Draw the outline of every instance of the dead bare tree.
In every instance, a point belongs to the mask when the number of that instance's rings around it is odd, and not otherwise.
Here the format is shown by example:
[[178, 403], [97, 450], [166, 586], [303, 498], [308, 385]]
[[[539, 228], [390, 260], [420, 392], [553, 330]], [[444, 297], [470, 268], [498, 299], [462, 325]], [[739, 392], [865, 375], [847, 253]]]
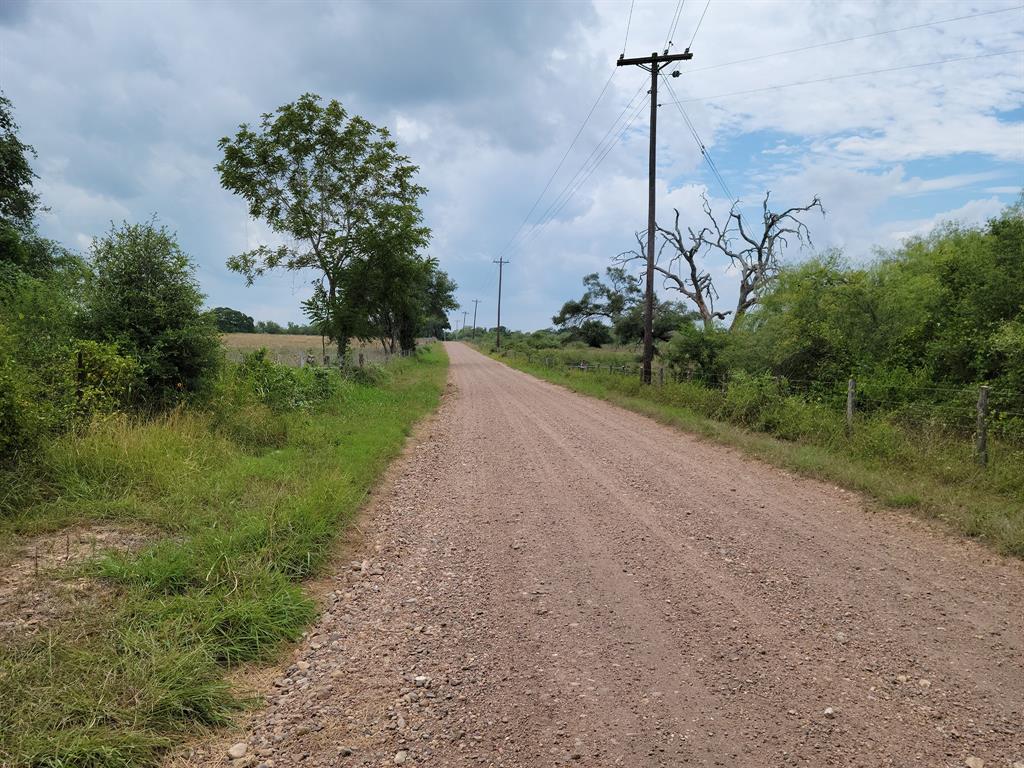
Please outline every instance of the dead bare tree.
[[[808, 205], [791, 207], [778, 213], [769, 209], [770, 191], [763, 197], [761, 223], [755, 228], [742, 215], [736, 202], [730, 209], [722, 225], [714, 214], [707, 198], [703, 196], [703, 210], [710, 224], [699, 231], [689, 228], [684, 236], [680, 223], [680, 211], [676, 209], [673, 225], [669, 228], [658, 226], [657, 230], [663, 239], [654, 269], [662, 276], [665, 287], [678, 291], [695, 305], [706, 329], [714, 327], [716, 320], [724, 320], [731, 314], [730, 331], [758, 303], [779, 273], [781, 251], [788, 246], [791, 238], [796, 238], [802, 247], [811, 244], [810, 230], [798, 216], [816, 208], [824, 215], [825, 211], [817, 195]], [[718, 294], [711, 275], [700, 265], [712, 249], [726, 255], [739, 276], [739, 291], [735, 310], [724, 312], [714, 309]], [[621, 263], [645, 258], [645, 237], [638, 232], [637, 239], [640, 249], [619, 254], [616, 260]], [[672, 251], [672, 257], [665, 263], [661, 257], [666, 248]]]
[[730, 328], [735, 327], [742, 317], [759, 302], [780, 270], [780, 250], [789, 246], [789, 239], [794, 236], [802, 247], [812, 244], [808, 226], [797, 216], [817, 208], [824, 217], [825, 212], [820, 200], [816, 195], [808, 205], [791, 207], [781, 212], [774, 212], [769, 208], [770, 190], [762, 202], [762, 220], [755, 230], [746, 222], [734, 202], [727, 216], [724, 227], [719, 224], [706, 197], [703, 201], [704, 210], [713, 227], [705, 230], [710, 236], [701, 238], [709, 245], [727, 256], [739, 274], [740, 282], [736, 308], [732, 315]]
[[[697, 233], [689, 227], [685, 237], [680, 226], [680, 212], [676, 208], [673, 228], [669, 229], [660, 226], [656, 227], [663, 238], [654, 266], [655, 271], [662, 276], [664, 287], [677, 291], [692, 302], [696, 308], [706, 329], [713, 328], [716, 319], [724, 320], [729, 313], [716, 311], [714, 305], [718, 297], [711, 275], [700, 266], [698, 259], [707, 244], [706, 236], [712, 234], [711, 230], [706, 228]], [[615, 260], [623, 264], [637, 260], [646, 261], [646, 234], [638, 231], [635, 235], [639, 249], [620, 253]], [[671, 248], [674, 254], [666, 263], [662, 258], [666, 248]]]

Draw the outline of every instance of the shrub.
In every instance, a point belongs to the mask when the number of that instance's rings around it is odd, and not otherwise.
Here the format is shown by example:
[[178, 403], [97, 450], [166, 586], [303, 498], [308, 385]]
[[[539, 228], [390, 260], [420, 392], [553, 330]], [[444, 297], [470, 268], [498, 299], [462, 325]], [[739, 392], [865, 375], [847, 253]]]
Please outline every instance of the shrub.
[[194, 278], [194, 266], [179, 246], [173, 234], [152, 222], [134, 225], [125, 224], [93, 242], [91, 259], [95, 274], [86, 289], [84, 327], [87, 336], [95, 340], [117, 345], [121, 352], [139, 360], [141, 385], [137, 393], [139, 402], [158, 407], [167, 407], [206, 384], [218, 361], [219, 340], [216, 327], [202, 308], [203, 297]]

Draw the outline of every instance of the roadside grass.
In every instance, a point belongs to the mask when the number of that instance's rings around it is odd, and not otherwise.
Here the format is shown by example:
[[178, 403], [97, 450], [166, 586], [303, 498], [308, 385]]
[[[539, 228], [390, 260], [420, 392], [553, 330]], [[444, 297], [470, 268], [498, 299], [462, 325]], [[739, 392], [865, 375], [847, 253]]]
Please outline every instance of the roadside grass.
[[342, 381], [323, 404], [304, 410], [279, 411], [251, 404], [236, 410], [231, 403], [216, 403], [208, 410], [181, 410], [151, 421], [117, 417], [95, 425], [85, 434], [63, 436], [48, 447], [22, 491], [20, 509], [0, 518], [0, 540], [92, 521], [118, 521], [153, 528], [155, 543], [135, 553], [109, 553], [82, 566], [108, 589], [100, 610], [78, 612], [33, 637], [12, 641], [0, 650], [0, 765], [16, 768], [124, 768], [157, 765], [161, 754], [182, 732], [226, 723], [241, 703], [225, 684], [225, 670], [238, 663], [272, 659], [285, 642], [297, 640], [316, 612], [300, 583], [324, 565], [336, 533], [353, 518], [370, 488], [397, 453], [414, 423], [438, 405], [448, 361], [441, 345], [433, 345], [412, 358], [392, 361], [378, 386]]
[[879, 415], [859, 418], [852, 439], [846, 436], [843, 416], [793, 397], [759, 403], [745, 399], [742, 391], [730, 396], [697, 384], [684, 383], [645, 387], [632, 377], [548, 367], [525, 359], [493, 356], [506, 365], [581, 393], [603, 399], [678, 428], [736, 448], [761, 460], [869, 495], [885, 506], [907, 509], [924, 518], [940, 520], [962, 534], [982, 540], [1004, 554], [1024, 558], [1024, 448], [990, 438], [990, 465], [986, 468], [976, 466], [969, 441], [953, 439], [941, 432], [902, 427]]

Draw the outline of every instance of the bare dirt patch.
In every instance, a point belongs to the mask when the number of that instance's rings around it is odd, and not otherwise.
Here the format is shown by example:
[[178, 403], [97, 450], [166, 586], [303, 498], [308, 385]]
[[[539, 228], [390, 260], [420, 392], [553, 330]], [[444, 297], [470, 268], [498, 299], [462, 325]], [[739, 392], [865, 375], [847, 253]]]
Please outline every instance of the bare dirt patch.
[[154, 533], [137, 528], [109, 525], [80, 526], [26, 538], [6, 551], [0, 563], [0, 636], [18, 636], [37, 632], [67, 615], [87, 601], [96, 601], [104, 595], [104, 586], [94, 579], [74, 575], [77, 567], [89, 560], [110, 551], [136, 551], [154, 539]]

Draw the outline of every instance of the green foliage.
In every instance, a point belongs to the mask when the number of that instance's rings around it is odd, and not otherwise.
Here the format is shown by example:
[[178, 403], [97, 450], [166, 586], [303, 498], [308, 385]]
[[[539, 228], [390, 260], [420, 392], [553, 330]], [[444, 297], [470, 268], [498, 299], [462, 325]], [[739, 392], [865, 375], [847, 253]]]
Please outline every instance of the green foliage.
[[245, 314], [238, 310], [226, 307], [216, 307], [210, 311], [217, 328], [222, 333], [251, 333], [256, 331], [253, 318]]
[[[384, 386], [367, 386], [331, 375], [330, 393], [316, 403], [289, 410], [272, 410], [258, 401], [253, 386], [272, 375], [258, 358], [231, 374], [221, 370], [210, 408], [183, 407], [154, 418], [119, 416], [94, 422], [80, 433], [57, 437], [37, 458], [35, 492], [0, 522], [0, 542], [14, 535], [101, 519], [148, 526], [155, 540], [139, 552], [102, 554], [74, 577], [99, 578], [106, 587], [101, 605], [89, 604], [39, 636], [8, 643], [0, 651], [0, 764], [17, 768], [52, 766], [107, 768], [160, 764], [160, 753], [196, 727], [223, 725], [239, 705], [225, 681], [226, 668], [246, 661], [273, 659], [284, 642], [296, 640], [315, 615], [315, 607], [299, 583], [323, 566], [339, 528], [349, 522], [385, 466], [398, 453], [412, 423], [436, 406], [445, 380], [446, 362], [438, 346], [419, 355], [393, 361]], [[272, 450], [259, 450], [223, 430], [219, 406], [247, 402], [282, 425], [285, 438]]]
[[[379, 305], [368, 297], [380, 293], [371, 286], [355, 296], [350, 268], [372, 264], [377, 281], [403, 277], [405, 266], [396, 262], [409, 258], [429, 241], [429, 231], [423, 224], [418, 200], [426, 190], [414, 181], [418, 168], [397, 151], [397, 145], [387, 130], [348, 113], [336, 99], [322, 105], [318, 96], [306, 93], [296, 101], [262, 116], [258, 131], [242, 124], [234, 137], [219, 140], [223, 158], [217, 166], [223, 187], [246, 199], [251, 214], [294, 243], [274, 248], [263, 246], [229, 258], [228, 267], [245, 276], [249, 284], [268, 269], [314, 270], [314, 296], [304, 304], [308, 317], [338, 344], [339, 357], [343, 356], [349, 337], [364, 332], [376, 320], [367, 314]], [[391, 321], [399, 327], [407, 324], [405, 301], [387, 311]], [[397, 339], [403, 332], [396, 327], [389, 338]], [[388, 287], [397, 291], [404, 286], [389, 281]]]
[[613, 324], [632, 308], [639, 305], [643, 297], [643, 291], [639, 277], [629, 274], [623, 267], [606, 267], [607, 282], [603, 282], [597, 273], [587, 274], [583, 279], [585, 290], [581, 299], [567, 301], [556, 316], [551, 319], [553, 323], [563, 329], [577, 327], [586, 322], [601, 318]]
[[[32, 188], [35, 175], [28, 159], [35, 156], [35, 150], [18, 138], [18, 127], [13, 117], [13, 104], [0, 92], [0, 228], [11, 228], [25, 231], [31, 228], [34, 216], [39, 207], [39, 198]], [[6, 256], [6, 252], [0, 248], [0, 257]]]
[[852, 375], [863, 381], [882, 379], [893, 382], [894, 371], [904, 381], [903, 399], [919, 397], [913, 388], [927, 384], [962, 385], [984, 382], [1021, 391], [1024, 374], [1021, 364], [1019, 329], [1024, 305], [1024, 210], [1018, 203], [979, 229], [945, 225], [928, 237], [909, 241], [903, 248], [884, 254], [875, 264], [862, 268], [851, 266], [834, 252], [782, 271], [775, 288], [739, 330], [731, 358], [732, 365], [751, 371], [766, 370], [799, 380], [837, 382]]
[[662, 347], [662, 355], [665, 363], [675, 378], [691, 378], [695, 377], [708, 381], [714, 381], [726, 376], [727, 370], [724, 355], [729, 343], [730, 337], [726, 331], [717, 328], [708, 330], [700, 329], [692, 322], [683, 322], [678, 327], [667, 344]]
[[180, 248], [174, 235], [154, 222], [133, 225], [126, 223], [94, 241], [91, 251], [91, 263], [95, 273], [85, 292], [82, 326], [87, 336], [98, 341], [112, 343], [139, 361], [143, 385], [137, 393], [140, 401], [150, 406], [165, 407], [200, 389], [214, 371], [218, 360], [219, 342], [216, 328], [202, 309], [203, 297], [193, 276], [194, 268], [189, 258]]

